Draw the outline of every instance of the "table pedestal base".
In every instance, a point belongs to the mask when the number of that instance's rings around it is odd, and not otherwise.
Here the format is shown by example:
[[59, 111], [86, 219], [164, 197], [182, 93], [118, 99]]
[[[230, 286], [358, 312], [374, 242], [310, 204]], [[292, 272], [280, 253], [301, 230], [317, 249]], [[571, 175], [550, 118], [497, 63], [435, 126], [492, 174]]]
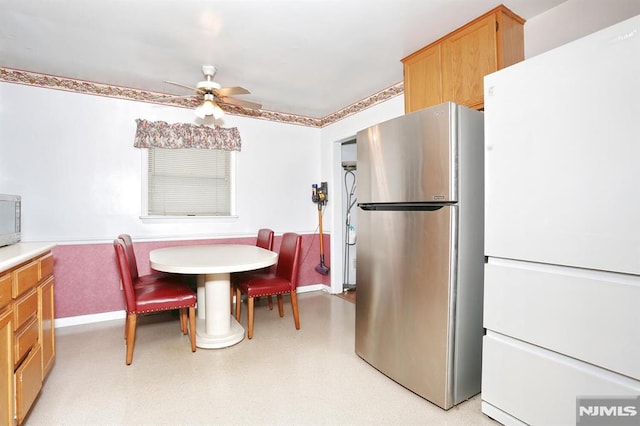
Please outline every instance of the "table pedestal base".
[[228, 333], [223, 335], [211, 335], [206, 333], [206, 325], [204, 319], [197, 319], [196, 324], [196, 346], [200, 348], [209, 349], [214, 349], [227, 347], [238, 343], [244, 339], [245, 331], [243, 327], [237, 322], [233, 316], [230, 316], [230, 328]]
[[197, 295], [196, 346], [200, 348], [206, 348], [210, 349], [227, 347], [236, 344], [244, 339], [244, 329], [230, 313], [230, 273], [225, 273], [199, 275], [197, 285]]

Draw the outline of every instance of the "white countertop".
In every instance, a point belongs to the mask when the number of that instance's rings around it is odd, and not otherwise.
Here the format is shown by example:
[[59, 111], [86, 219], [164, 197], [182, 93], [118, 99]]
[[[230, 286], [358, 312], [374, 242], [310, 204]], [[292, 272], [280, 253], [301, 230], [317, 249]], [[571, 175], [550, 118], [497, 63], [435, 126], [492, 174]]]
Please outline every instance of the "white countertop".
[[45, 242], [22, 242], [3, 247], [0, 247], [0, 271], [4, 271], [22, 263], [32, 258], [47, 252], [57, 245], [55, 243]]

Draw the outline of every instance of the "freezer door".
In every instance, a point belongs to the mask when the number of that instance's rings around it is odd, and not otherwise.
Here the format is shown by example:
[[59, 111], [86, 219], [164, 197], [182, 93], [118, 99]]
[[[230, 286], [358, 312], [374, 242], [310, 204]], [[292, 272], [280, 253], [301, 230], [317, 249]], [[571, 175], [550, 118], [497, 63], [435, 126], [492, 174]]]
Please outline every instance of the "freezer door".
[[357, 159], [359, 180], [357, 195], [358, 201], [366, 203], [421, 202], [442, 202], [458, 200], [456, 180], [456, 163], [457, 153], [455, 113], [458, 107], [452, 103], [445, 103], [390, 120], [357, 133]]
[[357, 354], [380, 371], [407, 388], [445, 409], [452, 406], [451, 384], [452, 380], [452, 303], [455, 256], [455, 227], [458, 206], [448, 206], [432, 211], [358, 211], [359, 237], [357, 248], [357, 261], [358, 290], [356, 308], [356, 337], [355, 350]]
[[640, 142], [640, 86], [637, 79], [640, 74], [640, 35], [633, 36], [640, 27], [640, 16], [532, 58], [485, 77], [486, 181], [486, 256], [497, 257], [640, 275]]

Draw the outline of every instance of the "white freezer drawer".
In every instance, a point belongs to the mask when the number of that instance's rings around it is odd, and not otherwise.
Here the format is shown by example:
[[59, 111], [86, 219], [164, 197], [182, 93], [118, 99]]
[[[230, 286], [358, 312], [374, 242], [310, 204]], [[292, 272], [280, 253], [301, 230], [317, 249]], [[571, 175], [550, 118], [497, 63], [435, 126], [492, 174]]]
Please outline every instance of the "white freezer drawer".
[[640, 294], [640, 277], [520, 262], [490, 259], [485, 268], [484, 323], [485, 328], [579, 359], [640, 380]]
[[513, 339], [489, 331], [484, 338], [483, 349], [482, 400], [515, 418], [530, 425], [576, 425], [576, 396], [635, 396], [640, 394], [640, 382]]

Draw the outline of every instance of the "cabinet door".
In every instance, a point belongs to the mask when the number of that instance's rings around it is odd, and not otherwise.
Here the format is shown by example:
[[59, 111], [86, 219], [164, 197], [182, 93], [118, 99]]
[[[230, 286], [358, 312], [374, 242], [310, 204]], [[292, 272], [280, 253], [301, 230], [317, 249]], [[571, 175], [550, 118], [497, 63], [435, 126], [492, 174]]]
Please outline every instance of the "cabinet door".
[[0, 313], [0, 424], [7, 425], [13, 424], [14, 412], [14, 396], [13, 355], [12, 314], [10, 306], [9, 308]]
[[483, 82], [484, 76], [497, 70], [496, 14], [491, 14], [445, 39], [442, 45], [442, 57], [443, 65], [442, 69], [443, 101], [452, 101], [473, 108], [481, 108], [483, 104]]
[[441, 49], [440, 44], [436, 44], [418, 52], [403, 61], [404, 67], [404, 75], [405, 113], [412, 112], [430, 106], [440, 104], [442, 100], [441, 59]]
[[524, 60], [524, 21], [519, 17], [511, 13], [501, 12], [497, 12], [496, 16], [498, 28], [497, 35], [497, 66], [499, 70]]
[[54, 279], [52, 275], [38, 288], [39, 299], [40, 307], [39, 305], [40, 335], [40, 340], [42, 347], [42, 362], [43, 380], [48, 373], [52, 366], [55, 355], [55, 340], [54, 317]]
[[16, 398], [16, 407], [18, 424], [22, 424], [29, 410], [41, 389], [42, 385], [42, 368], [41, 357], [42, 355], [40, 346], [36, 346], [25, 360], [16, 370], [15, 374]]

